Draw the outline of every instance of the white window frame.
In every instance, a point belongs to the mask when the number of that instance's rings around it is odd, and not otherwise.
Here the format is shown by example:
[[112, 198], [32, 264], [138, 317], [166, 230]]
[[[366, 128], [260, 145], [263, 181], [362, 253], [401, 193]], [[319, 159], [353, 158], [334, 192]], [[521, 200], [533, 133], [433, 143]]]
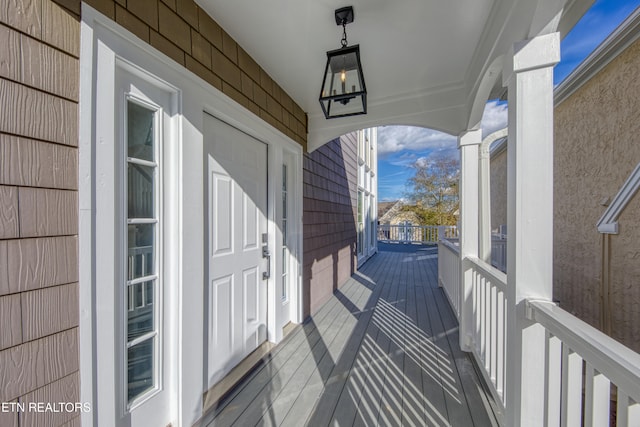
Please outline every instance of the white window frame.
[[[128, 253], [128, 225], [155, 223], [154, 242], [154, 258], [155, 274], [136, 279], [142, 283], [152, 280], [154, 284], [154, 305], [153, 309], [154, 331], [132, 340], [131, 347], [139, 344], [149, 339], [154, 339], [154, 347], [153, 370], [154, 386], [132, 400], [128, 400], [128, 349], [130, 348], [128, 340], [128, 296], [129, 280], [127, 276], [128, 266], [125, 260], [121, 269], [122, 284], [121, 307], [122, 334], [124, 347], [121, 351], [120, 357], [123, 362], [122, 377], [123, 388], [122, 393], [123, 401], [121, 402], [127, 413], [134, 410], [158, 393], [162, 389], [163, 383], [162, 367], [164, 362], [163, 353], [163, 320], [165, 315], [161, 309], [163, 305], [163, 234], [163, 170], [162, 166], [164, 139], [164, 131], [163, 108], [134, 94], [126, 93], [121, 107], [123, 112], [120, 145], [122, 152], [120, 159], [122, 169], [120, 175], [121, 183], [120, 190], [122, 206], [120, 206], [122, 231], [121, 240], [121, 258], [127, 259]], [[135, 103], [142, 107], [153, 110], [154, 116], [154, 154], [155, 162], [133, 162], [154, 167], [154, 223], [147, 220], [131, 220], [128, 216], [128, 166], [130, 159], [127, 152], [128, 146], [128, 102]]]
[[[358, 131], [358, 145], [357, 184], [358, 193], [362, 192], [362, 203], [360, 207], [356, 209], [362, 217], [362, 233], [360, 230], [360, 223], [356, 217], [357, 231], [357, 236], [356, 240], [358, 265], [361, 265], [367, 259], [377, 251], [377, 212], [375, 208], [375, 203], [377, 192], [376, 178], [375, 178], [377, 167], [376, 159], [375, 134], [375, 129], [366, 129]], [[370, 230], [373, 226], [374, 231]], [[358, 243], [362, 240], [362, 244]]]

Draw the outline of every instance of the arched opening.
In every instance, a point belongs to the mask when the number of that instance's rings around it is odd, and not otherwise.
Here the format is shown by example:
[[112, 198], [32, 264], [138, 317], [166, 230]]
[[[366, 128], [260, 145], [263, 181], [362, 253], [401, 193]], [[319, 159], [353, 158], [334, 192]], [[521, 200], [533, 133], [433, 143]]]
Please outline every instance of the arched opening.
[[[426, 227], [450, 226], [455, 227], [457, 219], [457, 198], [453, 192], [457, 186], [457, 175], [459, 171], [459, 155], [456, 136], [437, 130], [422, 127], [392, 124], [347, 133], [305, 154], [303, 165], [303, 237], [304, 245], [303, 289], [305, 314], [312, 314], [370, 257], [377, 252], [379, 240], [411, 241], [415, 239], [426, 241], [438, 241], [436, 232], [429, 233]], [[481, 124], [486, 135], [506, 125], [506, 103], [494, 99], [486, 104]], [[420, 173], [440, 185], [429, 197], [420, 189], [411, 190], [407, 184], [422, 182], [415, 176]], [[380, 208], [395, 206], [391, 213], [396, 216], [388, 221], [386, 232], [378, 227], [386, 223], [380, 219], [384, 213]], [[400, 229], [400, 223], [417, 227]], [[441, 196], [434, 201], [437, 192]]]

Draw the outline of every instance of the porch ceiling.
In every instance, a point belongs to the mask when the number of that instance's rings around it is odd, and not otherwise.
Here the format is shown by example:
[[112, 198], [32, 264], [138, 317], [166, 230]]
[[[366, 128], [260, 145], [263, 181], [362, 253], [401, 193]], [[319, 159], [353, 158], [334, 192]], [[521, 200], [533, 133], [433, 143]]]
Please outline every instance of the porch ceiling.
[[[351, 130], [385, 124], [402, 124], [424, 126], [455, 134], [476, 126], [480, 120], [485, 102], [501, 85], [502, 57], [515, 42], [555, 29], [547, 24], [562, 11], [559, 29], [565, 34], [594, 1], [587, 0], [461, 0], [440, 2], [420, 0], [276, 0], [266, 1], [244, 0], [196, 0], [267, 72], [308, 114], [309, 150], [313, 150], [331, 139]], [[363, 69], [368, 92], [368, 114], [339, 119], [325, 120], [318, 101], [326, 57], [325, 52], [339, 47], [342, 29], [335, 24], [334, 9], [353, 4], [356, 21], [347, 27], [349, 45], [360, 44]]]

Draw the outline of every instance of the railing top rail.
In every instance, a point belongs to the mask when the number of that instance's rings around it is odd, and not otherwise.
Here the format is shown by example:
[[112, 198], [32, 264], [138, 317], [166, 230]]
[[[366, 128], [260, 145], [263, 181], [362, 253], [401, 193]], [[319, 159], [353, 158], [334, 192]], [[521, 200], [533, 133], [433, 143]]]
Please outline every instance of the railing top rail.
[[423, 228], [440, 229], [438, 228], [451, 229], [457, 227], [455, 226], [448, 226], [426, 225], [419, 225], [413, 224], [409, 225], [397, 224], [379, 224], [378, 227], [391, 228]]
[[632, 350], [562, 309], [551, 302], [527, 300], [527, 305], [530, 319], [538, 322], [591, 365], [629, 395], [635, 402], [640, 402], [640, 355]]
[[445, 247], [450, 250], [458, 254], [459, 254], [460, 251], [459, 246], [456, 245], [449, 241], [445, 239], [441, 239], [439, 242]]
[[128, 248], [128, 252], [130, 256], [131, 255], [146, 253], [150, 252], [153, 250], [153, 246], [148, 245], [150, 246], [144, 246], [132, 247]]
[[501, 289], [502, 291], [506, 292], [507, 284], [507, 275], [503, 272], [491, 265], [480, 259], [476, 257], [467, 257], [462, 261], [470, 263], [484, 275], [488, 277], [494, 285]]

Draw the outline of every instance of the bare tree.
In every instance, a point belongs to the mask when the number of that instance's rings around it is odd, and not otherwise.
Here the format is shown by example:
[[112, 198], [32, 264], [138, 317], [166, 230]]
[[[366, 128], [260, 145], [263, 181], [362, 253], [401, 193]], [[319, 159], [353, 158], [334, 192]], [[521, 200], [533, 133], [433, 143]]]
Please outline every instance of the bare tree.
[[427, 160], [423, 159], [418, 160], [413, 166], [415, 173], [408, 181], [408, 186], [410, 190], [407, 195], [414, 205], [406, 208], [417, 213], [427, 225], [452, 225], [456, 223], [456, 214], [459, 207], [459, 178], [460, 172], [458, 159], [436, 158]]

